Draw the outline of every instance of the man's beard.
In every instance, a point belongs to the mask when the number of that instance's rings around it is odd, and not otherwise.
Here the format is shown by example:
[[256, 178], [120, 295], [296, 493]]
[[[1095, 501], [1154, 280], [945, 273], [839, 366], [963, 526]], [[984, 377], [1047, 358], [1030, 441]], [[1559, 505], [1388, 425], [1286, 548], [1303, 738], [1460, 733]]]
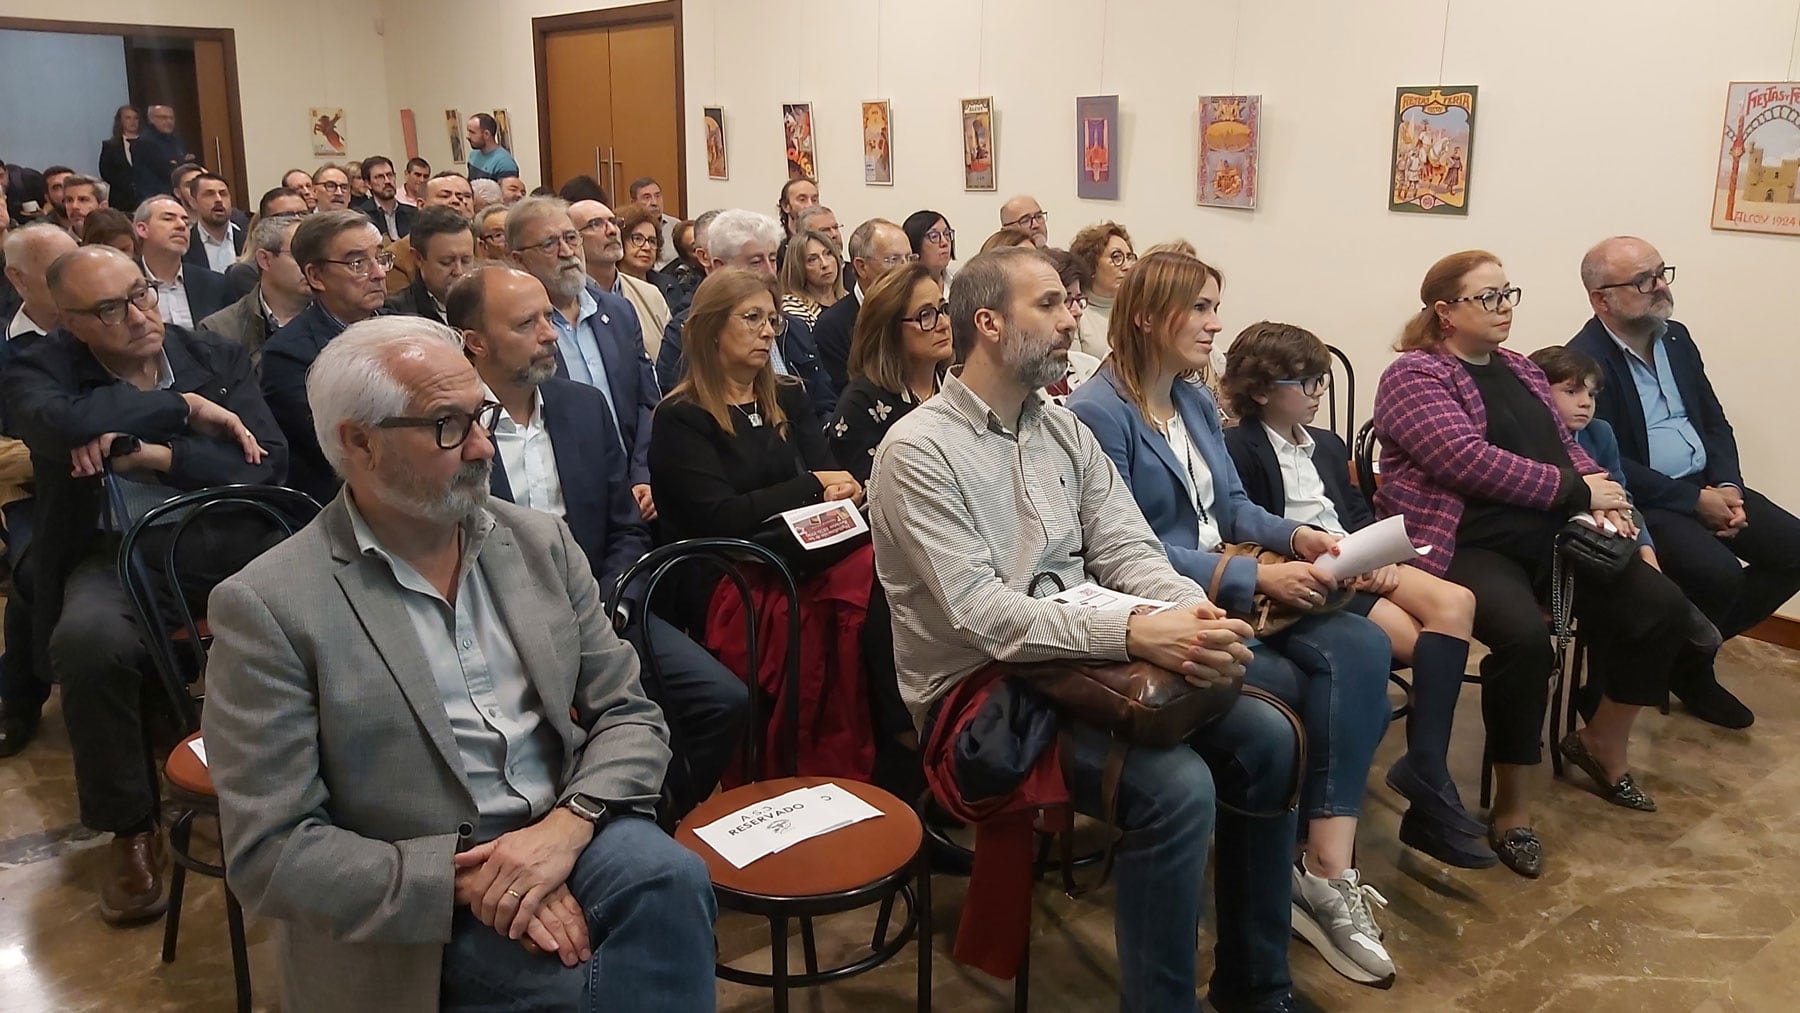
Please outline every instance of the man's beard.
[[402, 469], [395, 475], [383, 475], [375, 488], [376, 496], [392, 508], [430, 524], [460, 523], [472, 516], [484, 506], [489, 496], [491, 464], [489, 460], [465, 461], [443, 488], [432, 488], [420, 480], [414, 472]]
[[571, 258], [559, 259], [558, 268], [550, 277], [540, 279], [556, 303], [561, 304], [577, 299], [585, 284], [585, 267], [579, 258]]
[[1019, 384], [1033, 390], [1058, 381], [1068, 372], [1067, 360], [1054, 354], [1061, 342], [1053, 330], [1040, 337], [1029, 335], [1009, 321], [1006, 325], [1003, 346], [1003, 364]]
[[557, 368], [556, 359], [552, 356], [545, 359], [529, 363], [514, 374], [515, 383], [535, 388], [540, 386], [556, 376]]
[[1648, 331], [1658, 329], [1669, 320], [1673, 312], [1674, 300], [1671, 292], [1652, 293], [1646, 308], [1641, 312], [1628, 316], [1621, 317], [1621, 321], [1626, 327]]

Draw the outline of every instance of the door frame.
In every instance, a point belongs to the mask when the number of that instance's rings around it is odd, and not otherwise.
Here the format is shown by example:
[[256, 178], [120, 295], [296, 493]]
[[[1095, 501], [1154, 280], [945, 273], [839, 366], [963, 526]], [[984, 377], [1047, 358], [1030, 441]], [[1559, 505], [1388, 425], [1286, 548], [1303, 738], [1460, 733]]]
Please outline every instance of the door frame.
[[[678, 178], [676, 184], [681, 208], [688, 211], [685, 112], [685, 67], [682, 4], [679, 0], [661, 0], [629, 6], [533, 18], [532, 24], [540, 164], [546, 172], [551, 165], [551, 139], [549, 129], [548, 71], [546, 52], [546, 37], [565, 31], [615, 27], [647, 23], [672, 23], [674, 31]], [[609, 194], [615, 204], [622, 204], [619, 194]], [[546, 179], [544, 185], [560, 182]]]
[[[0, 30], [7, 30], [121, 36], [157, 36], [216, 41], [222, 45], [224, 53], [228, 116], [232, 130], [233, 152], [237, 179], [228, 179], [234, 195], [243, 194], [246, 203], [250, 198], [247, 188], [248, 179], [238, 65], [235, 41], [235, 30], [227, 28], [208, 28], [127, 23], [98, 22], [0, 16]], [[213, 167], [217, 172], [224, 167]]]

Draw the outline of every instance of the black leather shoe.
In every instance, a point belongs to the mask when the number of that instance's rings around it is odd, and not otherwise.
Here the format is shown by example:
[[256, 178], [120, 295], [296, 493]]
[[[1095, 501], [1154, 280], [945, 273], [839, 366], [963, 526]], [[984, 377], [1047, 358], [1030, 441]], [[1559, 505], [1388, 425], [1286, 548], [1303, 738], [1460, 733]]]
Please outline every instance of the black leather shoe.
[[1541, 875], [1543, 864], [1542, 843], [1533, 827], [1517, 827], [1498, 834], [1490, 824], [1487, 835], [1489, 842], [1500, 862], [1516, 873], [1527, 878], [1536, 879]]
[[1408, 808], [1401, 820], [1398, 837], [1403, 844], [1426, 855], [1435, 860], [1454, 867], [1479, 870], [1493, 867], [1499, 861], [1492, 850], [1483, 846], [1481, 834], [1468, 834], [1435, 818], [1435, 814], [1423, 811], [1416, 805]]
[[1614, 805], [1643, 812], [1657, 812], [1657, 806], [1653, 799], [1635, 783], [1628, 771], [1615, 782], [1609, 782], [1602, 764], [1587, 749], [1578, 732], [1571, 732], [1561, 742], [1559, 749], [1565, 759], [1579, 767], [1595, 782], [1601, 796]]
[[0, 702], [0, 758], [9, 757], [20, 753], [36, 736], [39, 730], [41, 707]]
[[1670, 690], [1693, 715], [1709, 723], [1730, 729], [1750, 728], [1754, 720], [1754, 713], [1712, 677], [1677, 680]]
[[1470, 814], [1461, 801], [1453, 781], [1446, 780], [1443, 784], [1432, 784], [1417, 772], [1405, 753], [1389, 768], [1385, 776], [1386, 785], [1411, 803], [1408, 813], [1417, 812], [1431, 821], [1451, 828], [1470, 838], [1479, 838], [1485, 829], [1485, 824]]
[[1255, 1003], [1224, 1003], [1208, 998], [1208, 1008], [1216, 1013], [1313, 1013], [1318, 1008], [1308, 1004], [1303, 1004], [1291, 992], [1280, 996]]

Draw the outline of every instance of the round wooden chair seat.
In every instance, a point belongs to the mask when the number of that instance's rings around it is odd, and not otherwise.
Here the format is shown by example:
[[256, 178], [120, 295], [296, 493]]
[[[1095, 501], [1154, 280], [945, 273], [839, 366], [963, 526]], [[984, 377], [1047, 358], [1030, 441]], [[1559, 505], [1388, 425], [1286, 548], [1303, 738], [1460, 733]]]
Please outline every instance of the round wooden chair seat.
[[[913, 808], [881, 788], [847, 779], [820, 777], [780, 778], [751, 784], [713, 796], [694, 809], [679, 825], [674, 839], [704, 859], [715, 887], [746, 895], [767, 898], [809, 898], [857, 891], [906, 871], [918, 853], [924, 831]], [[800, 843], [738, 869], [696, 836], [694, 830], [740, 809], [793, 790], [832, 782], [880, 810], [884, 814]]]
[[192, 795], [211, 798], [217, 796], [208, 769], [190, 747], [190, 743], [200, 738], [200, 734], [196, 733], [183, 740], [170, 755], [165, 765], [165, 775], [174, 788]]

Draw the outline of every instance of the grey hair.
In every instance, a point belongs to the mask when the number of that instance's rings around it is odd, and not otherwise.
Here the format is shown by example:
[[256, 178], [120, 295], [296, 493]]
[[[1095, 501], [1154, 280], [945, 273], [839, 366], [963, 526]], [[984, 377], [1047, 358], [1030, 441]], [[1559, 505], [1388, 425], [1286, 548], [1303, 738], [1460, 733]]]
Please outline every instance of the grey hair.
[[395, 360], [441, 345], [462, 351], [461, 334], [448, 326], [420, 317], [401, 315], [376, 316], [351, 325], [326, 345], [307, 372], [306, 388], [316, 438], [327, 461], [340, 477], [346, 476], [346, 457], [338, 431], [345, 421], [371, 426], [407, 411], [412, 395], [393, 374]]
[[95, 177], [77, 173], [72, 173], [64, 178], [63, 185], [65, 193], [70, 186], [93, 186], [98, 201], [102, 203], [108, 202], [110, 198], [110, 184], [103, 180]]
[[831, 208], [821, 204], [806, 208], [799, 213], [796, 220], [802, 229], [809, 228], [806, 223], [809, 218], [827, 214], [835, 215]]
[[852, 259], [867, 259], [873, 256], [875, 239], [880, 227], [887, 226], [899, 230], [899, 225], [885, 218], [872, 218], [858, 226], [851, 235], [848, 244], [848, 257]]
[[1028, 260], [1049, 264], [1048, 258], [1035, 247], [1008, 247], [982, 253], [968, 261], [956, 275], [948, 297], [955, 358], [964, 361], [976, 345], [975, 315], [981, 310], [1004, 311], [1009, 308], [1016, 270]]
[[[48, 221], [43, 221], [24, 225], [10, 230], [0, 246], [7, 264], [22, 270], [36, 259], [32, 254], [36, 248], [51, 241], [57, 235], [69, 240], [69, 233], [61, 226]], [[47, 270], [48, 264], [38, 264], [37, 271]]]
[[493, 179], [483, 178], [471, 181], [471, 192], [476, 201], [488, 204], [496, 203], [502, 200], [503, 196], [500, 184]]
[[513, 252], [522, 249], [522, 238], [526, 230], [539, 221], [551, 218], [557, 215], [568, 216], [570, 203], [557, 197], [525, 197], [508, 208], [506, 232], [508, 249]]
[[710, 259], [728, 261], [739, 255], [745, 247], [753, 243], [758, 243], [774, 249], [782, 245], [784, 234], [781, 224], [774, 218], [760, 212], [740, 209], [722, 211], [707, 229], [705, 248]]
[[504, 204], [495, 204], [486, 207], [476, 213], [472, 220], [473, 227], [478, 234], [486, 228], [488, 219], [498, 215], [508, 215], [512, 209]]
[[303, 216], [296, 214], [278, 214], [259, 219], [251, 233], [248, 245], [249, 249], [265, 251], [273, 255], [278, 253], [289, 238], [288, 232], [303, 221]]
[[704, 248], [706, 235], [712, 223], [719, 215], [723, 213], [722, 209], [713, 209], [703, 213], [694, 219], [692, 224], [694, 231], [693, 245]]
[[179, 209], [186, 213], [186, 209], [177, 198], [169, 194], [156, 194], [147, 198], [140, 203], [133, 213], [132, 219], [135, 224], [141, 224], [148, 221], [155, 213], [154, 205], [163, 201], [174, 202]]

